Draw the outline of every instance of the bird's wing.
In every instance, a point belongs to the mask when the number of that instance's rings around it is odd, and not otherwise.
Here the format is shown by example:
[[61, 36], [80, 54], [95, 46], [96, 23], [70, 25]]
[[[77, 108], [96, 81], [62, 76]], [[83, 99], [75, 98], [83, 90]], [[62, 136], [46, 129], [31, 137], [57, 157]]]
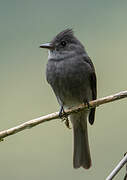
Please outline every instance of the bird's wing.
[[[90, 80], [90, 84], [92, 92], [92, 100], [95, 100], [97, 97], [97, 83], [95, 71], [94, 66], [89, 56], [88, 56], [84, 58], [85, 62], [86, 62], [90, 65], [91, 69]], [[95, 116], [95, 112], [96, 108], [92, 108], [90, 111], [89, 118], [89, 123], [92, 125], [94, 122]]]
[[[92, 98], [94, 101], [97, 97], [97, 84], [96, 86], [97, 83], [96, 76], [95, 72], [93, 72], [91, 73], [90, 82], [92, 93]], [[95, 116], [95, 112], [96, 108], [92, 108], [90, 111], [89, 118], [89, 123], [92, 125], [94, 122]]]

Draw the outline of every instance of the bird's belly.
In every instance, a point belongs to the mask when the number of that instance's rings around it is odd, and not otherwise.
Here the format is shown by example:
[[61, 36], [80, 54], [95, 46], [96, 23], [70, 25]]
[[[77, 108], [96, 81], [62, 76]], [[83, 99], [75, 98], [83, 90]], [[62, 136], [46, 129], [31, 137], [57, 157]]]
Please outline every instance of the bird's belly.
[[58, 90], [57, 95], [59, 96], [57, 96], [64, 106], [65, 105], [67, 107], [71, 107], [76, 106], [84, 102], [85, 102], [85, 97], [87, 96], [88, 98], [88, 93], [89, 93], [87, 88], [83, 87], [80, 83], [79, 85], [74, 87], [75, 86], [70, 85], [68, 81], [67, 83], [62, 83], [62, 87], [60, 84], [59, 89], [61, 90]]

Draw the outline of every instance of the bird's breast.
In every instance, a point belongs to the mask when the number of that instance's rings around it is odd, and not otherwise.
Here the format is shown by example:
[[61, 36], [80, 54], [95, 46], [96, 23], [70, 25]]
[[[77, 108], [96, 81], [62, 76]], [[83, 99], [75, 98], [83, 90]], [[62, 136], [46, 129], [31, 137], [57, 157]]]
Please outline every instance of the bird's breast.
[[60, 98], [62, 102], [65, 101], [81, 101], [81, 100], [86, 92], [89, 86], [88, 74], [87, 69], [82, 61], [77, 61], [67, 60], [61, 61], [49, 60], [47, 66], [46, 75], [48, 83], [49, 82], [53, 89], [56, 95], [56, 96]]
[[74, 60], [72, 59], [64, 60], [58, 61], [60, 60], [54, 60], [52, 59], [48, 61], [46, 73], [47, 79], [50, 84], [51, 84], [56, 81], [61, 81], [66, 84], [66, 82], [70, 83], [75, 86], [79, 84], [80, 83], [85, 82], [83, 81], [87, 80], [89, 73], [88, 69], [83, 61]]

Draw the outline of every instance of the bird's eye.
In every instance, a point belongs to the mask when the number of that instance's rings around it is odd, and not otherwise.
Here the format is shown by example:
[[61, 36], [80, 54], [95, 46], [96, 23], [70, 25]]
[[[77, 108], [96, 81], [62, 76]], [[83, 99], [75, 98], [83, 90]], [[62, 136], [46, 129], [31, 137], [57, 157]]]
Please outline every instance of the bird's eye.
[[61, 44], [64, 48], [66, 45], [66, 41], [61, 41]]

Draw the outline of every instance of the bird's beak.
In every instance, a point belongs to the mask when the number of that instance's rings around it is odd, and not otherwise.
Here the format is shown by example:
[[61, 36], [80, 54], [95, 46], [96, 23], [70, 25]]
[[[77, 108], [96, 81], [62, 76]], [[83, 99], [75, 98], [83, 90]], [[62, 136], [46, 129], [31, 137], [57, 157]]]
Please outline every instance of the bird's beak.
[[46, 44], [42, 44], [41, 43], [40, 48], [53, 49], [54, 48], [52, 44], [50, 43], [44, 43]]

